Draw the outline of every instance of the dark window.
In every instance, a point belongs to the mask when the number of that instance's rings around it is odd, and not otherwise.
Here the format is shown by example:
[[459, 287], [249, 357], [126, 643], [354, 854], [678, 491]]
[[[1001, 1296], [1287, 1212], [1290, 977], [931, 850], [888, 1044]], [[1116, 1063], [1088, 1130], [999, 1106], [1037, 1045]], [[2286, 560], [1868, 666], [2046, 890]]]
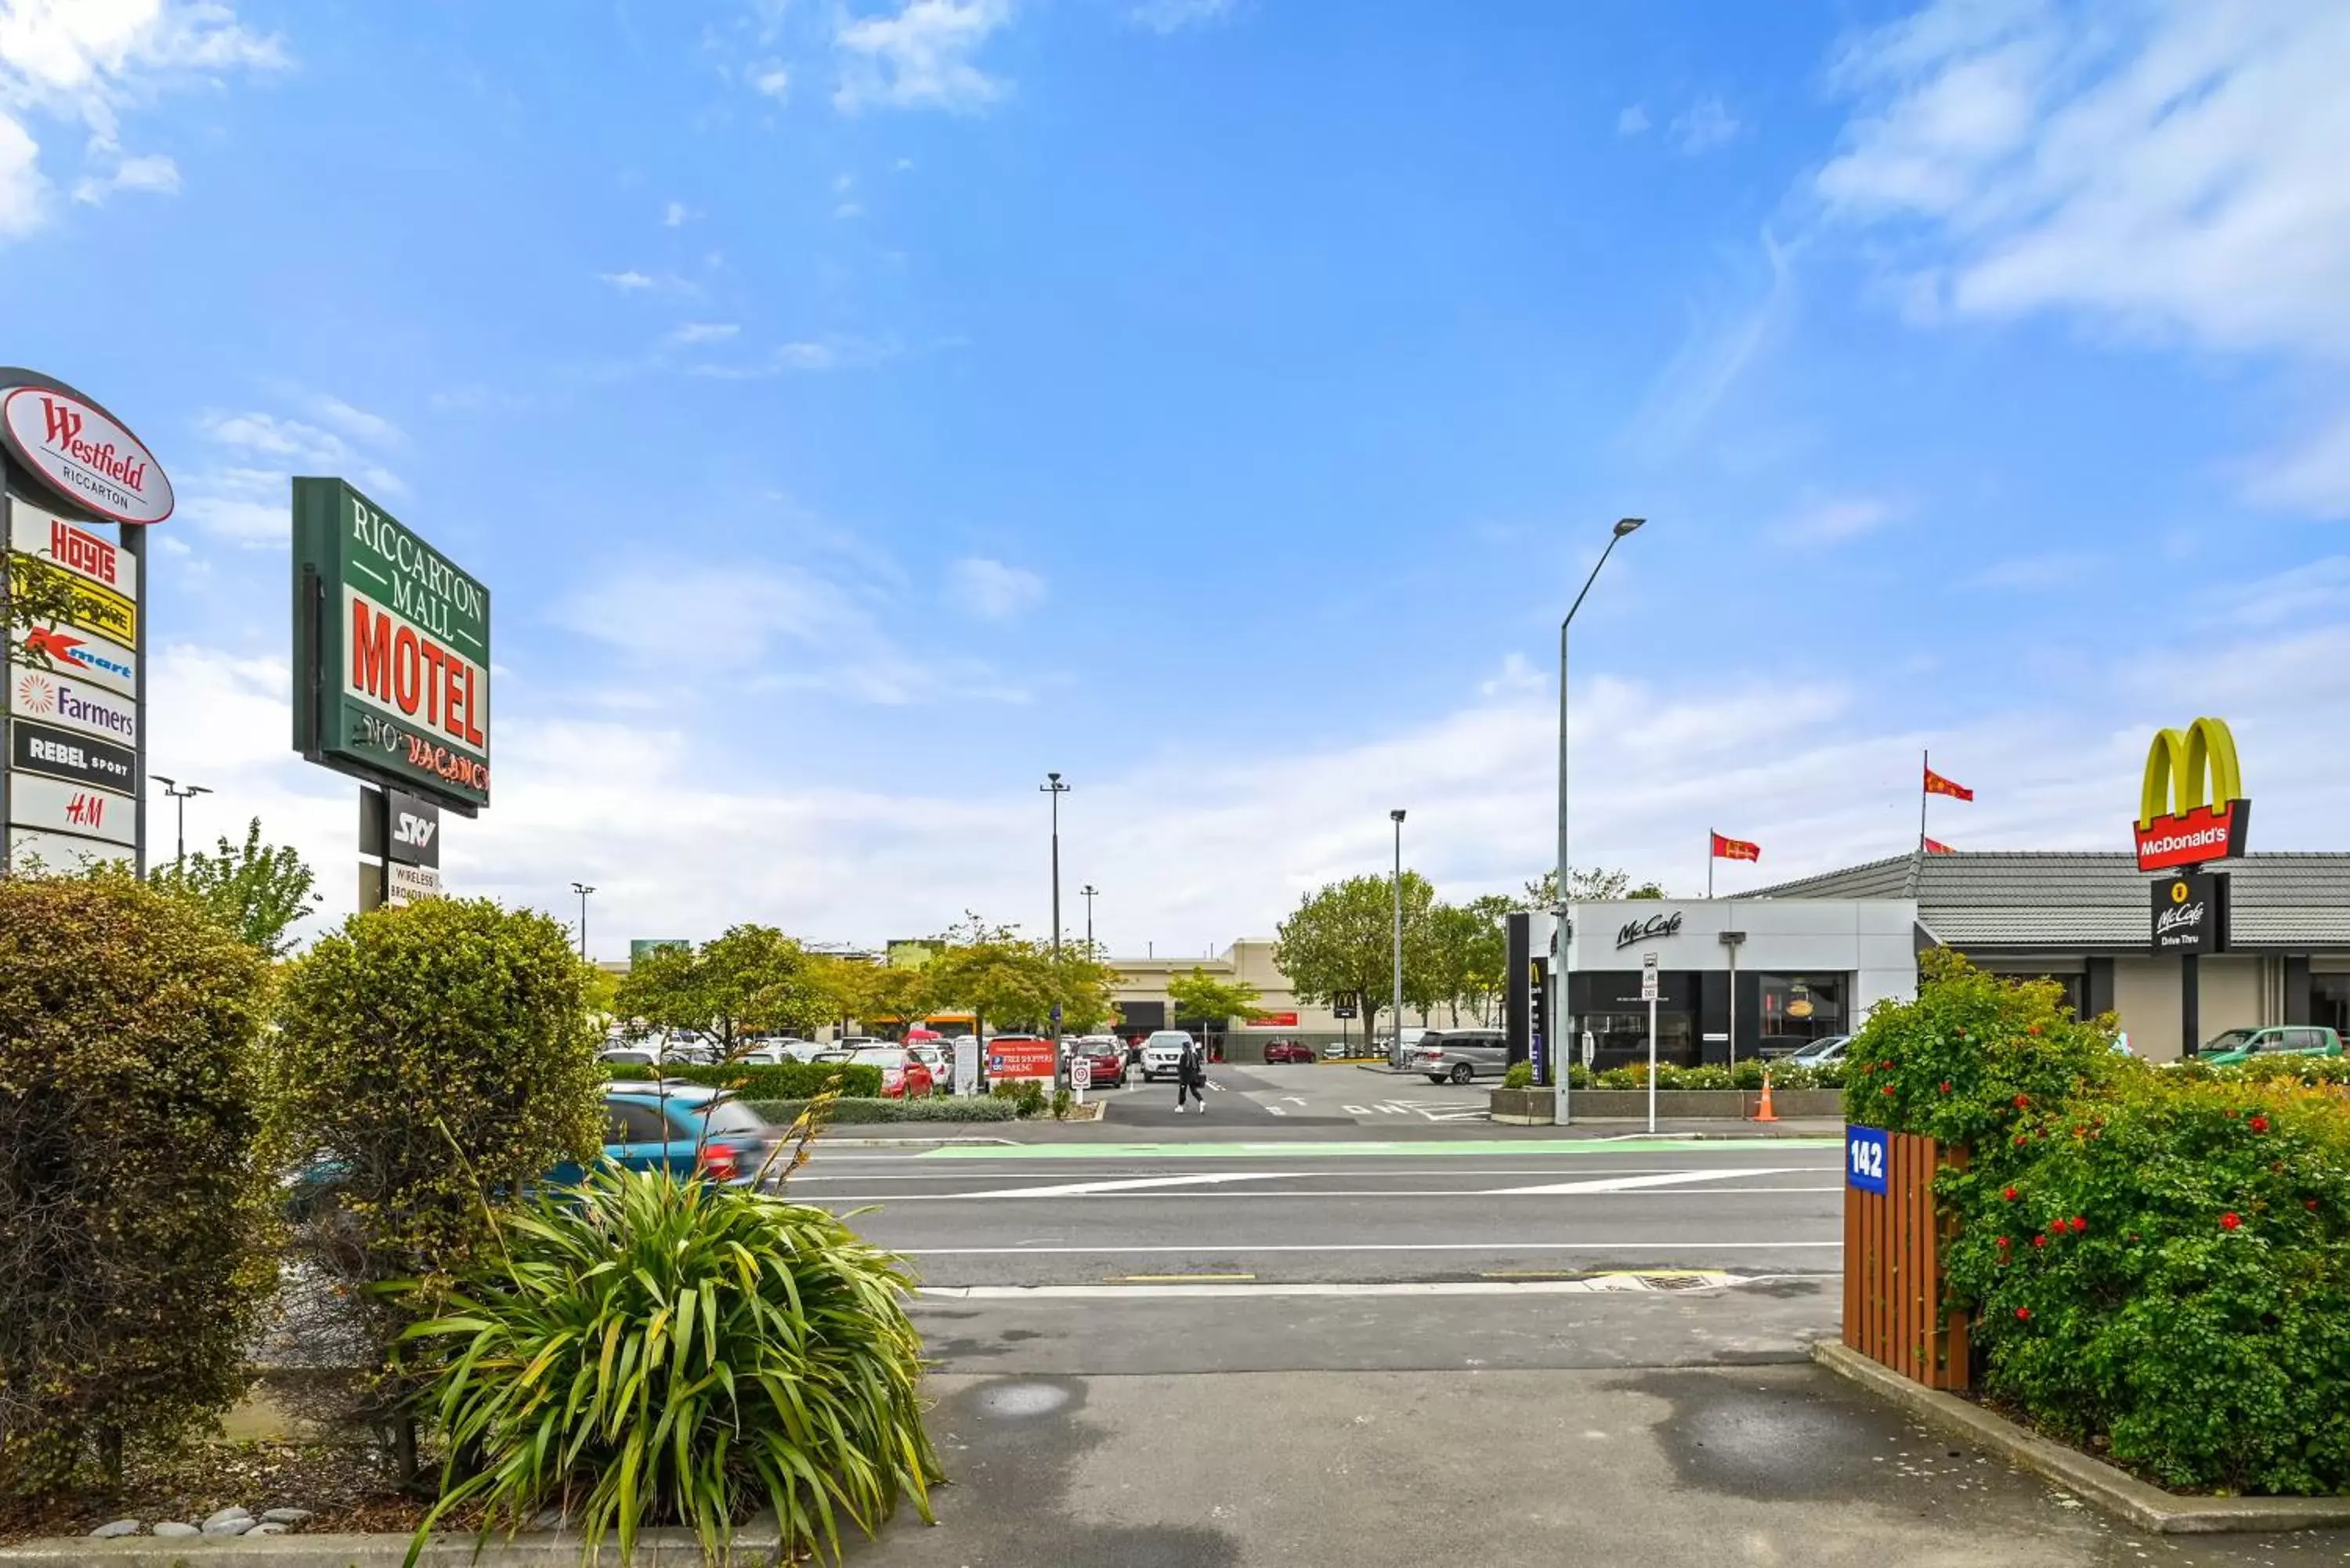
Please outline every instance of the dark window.
[[1759, 1032], [1761, 1035], [1807, 1040], [1849, 1033], [1845, 1016], [1848, 978], [1843, 974], [1788, 975], [1764, 973], [1760, 976], [1761, 1018]]
[[666, 1143], [671, 1139], [669, 1125], [659, 1110], [652, 1106], [631, 1101], [617, 1101], [608, 1103], [607, 1143], [615, 1144]]

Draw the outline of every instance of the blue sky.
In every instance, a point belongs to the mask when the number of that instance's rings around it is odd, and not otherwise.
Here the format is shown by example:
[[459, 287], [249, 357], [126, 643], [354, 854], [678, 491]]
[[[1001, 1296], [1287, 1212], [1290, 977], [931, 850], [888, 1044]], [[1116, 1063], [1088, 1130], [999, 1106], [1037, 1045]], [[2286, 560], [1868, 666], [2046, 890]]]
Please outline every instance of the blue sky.
[[0, 0], [0, 279], [12, 358], [79, 383], [141, 432], [183, 497], [157, 545], [152, 766], [217, 788], [190, 819], [206, 836], [257, 813], [320, 864], [333, 909], [353, 898], [350, 787], [286, 749], [286, 474], [342, 472], [494, 588], [496, 805], [447, 834], [453, 886], [566, 911], [571, 879], [595, 882], [594, 946], [768, 919], [811, 938], [865, 941], [935, 929], [966, 909], [1045, 927], [1044, 771], [1063, 771], [1066, 886], [1100, 885], [1099, 931], [1117, 949], [1199, 950], [1269, 929], [1304, 888], [1386, 862], [1389, 805], [1408, 806], [1407, 857], [1453, 897], [1518, 884], [1549, 854], [1556, 622], [1617, 514], [1646, 514], [1575, 623], [1577, 855], [1697, 889], [1709, 826], [1764, 844], [1725, 889], [1899, 850], [1914, 836], [1918, 751], [1980, 794], [1937, 809], [1935, 835], [1965, 847], [2121, 846], [2147, 733], [2208, 710], [2236, 721], [2264, 847], [2339, 847], [2350, 470], [2350, 13], [2326, 0], [1336, 6], [1284, 0], [723, 0], [652, 5]]

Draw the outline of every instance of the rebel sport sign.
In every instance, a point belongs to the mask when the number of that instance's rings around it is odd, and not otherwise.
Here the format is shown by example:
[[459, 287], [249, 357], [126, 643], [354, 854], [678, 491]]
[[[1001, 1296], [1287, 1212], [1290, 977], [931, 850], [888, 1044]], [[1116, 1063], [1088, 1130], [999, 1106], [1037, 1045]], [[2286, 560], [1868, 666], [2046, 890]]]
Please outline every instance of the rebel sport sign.
[[490, 610], [488, 589], [341, 479], [296, 478], [294, 485], [295, 746], [307, 756], [341, 772], [430, 798], [469, 816], [488, 803], [490, 782]]

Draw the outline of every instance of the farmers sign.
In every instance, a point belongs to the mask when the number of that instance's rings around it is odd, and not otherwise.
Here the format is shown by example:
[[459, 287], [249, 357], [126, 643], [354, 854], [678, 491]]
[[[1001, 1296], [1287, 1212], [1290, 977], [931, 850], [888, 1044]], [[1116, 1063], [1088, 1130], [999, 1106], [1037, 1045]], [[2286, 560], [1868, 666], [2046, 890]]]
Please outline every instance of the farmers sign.
[[368, 780], [423, 794], [469, 816], [488, 803], [490, 782], [489, 605], [487, 589], [340, 479], [296, 478], [294, 483], [296, 676], [295, 746], [313, 760]]

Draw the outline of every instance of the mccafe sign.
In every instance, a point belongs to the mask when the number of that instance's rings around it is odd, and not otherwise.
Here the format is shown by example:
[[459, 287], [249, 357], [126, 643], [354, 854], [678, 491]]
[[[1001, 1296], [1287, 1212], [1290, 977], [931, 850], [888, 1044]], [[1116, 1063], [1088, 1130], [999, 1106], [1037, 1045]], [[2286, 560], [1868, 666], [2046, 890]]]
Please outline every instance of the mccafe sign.
[[1683, 921], [1683, 914], [1677, 910], [1669, 914], [1659, 914], [1626, 922], [1617, 929], [1615, 946], [1619, 950], [1648, 941], [1672, 938], [1679, 934]]

